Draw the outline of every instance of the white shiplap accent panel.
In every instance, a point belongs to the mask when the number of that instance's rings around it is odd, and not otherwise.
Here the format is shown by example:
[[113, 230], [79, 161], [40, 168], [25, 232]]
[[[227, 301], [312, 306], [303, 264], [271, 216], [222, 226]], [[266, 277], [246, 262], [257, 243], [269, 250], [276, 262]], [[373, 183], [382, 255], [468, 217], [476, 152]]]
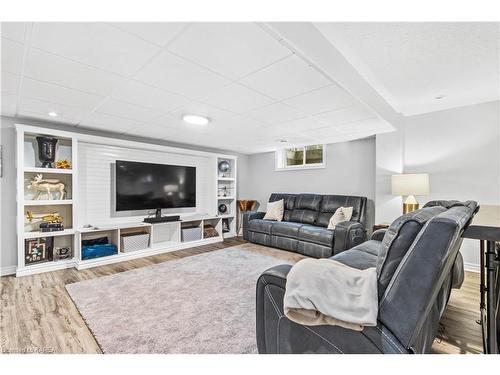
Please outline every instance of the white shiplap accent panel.
[[79, 169], [78, 183], [79, 191], [79, 225], [137, 221], [146, 215], [147, 211], [114, 212], [114, 164], [116, 160], [121, 160], [190, 166], [196, 167], [197, 196], [196, 194], [197, 205], [196, 209], [175, 209], [163, 210], [168, 214], [215, 214], [215, 203], [213, 198], [215, 194], [215, 175], [213, 169], [213, 157], [145, 150], [133, 148], [123, 148], [100, 144], [80, 142], [78, 151]]

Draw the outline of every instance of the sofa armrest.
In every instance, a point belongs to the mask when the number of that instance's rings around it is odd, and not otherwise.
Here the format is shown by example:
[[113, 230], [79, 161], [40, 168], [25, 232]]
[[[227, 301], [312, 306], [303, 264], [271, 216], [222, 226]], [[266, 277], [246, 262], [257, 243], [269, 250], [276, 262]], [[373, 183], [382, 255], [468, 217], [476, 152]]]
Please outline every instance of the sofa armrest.
[[248, 223], [250, 220], [257, 219], [261, 219], [265, 216], [265, 212], [255, 211], [250, 211], [243, 213], [243, 238], [248, 241]]
[[366, 237], [365, 228], [361, 223], [353, 221], [346, 221], [338, 223], [335, 227], [334, 232], [334, 247], [333, 251], [334, 255], [351, 248], [365, 241]]
[[278, 265], [263, 272], [258, 279], [256, 287], [256, 334], [258, 353], [278, 353], [278, 342], [279, 338], [276, 334], [279, 323], [284, 315], [283, 306], [283, 302], [287, 276], [292, 266], [290, 265]]
[[283, 353], [287, 354], [312, 353], [356, 353], [360, 354], [367, 353], [407, 353], [406, 349], [400, 346], [396, 338], [381, 324], [376, 327], [367, 327], [361, 332], [346, 329], [339, 326], [304, 326], [290, 321], [284, 314], [283, 304], [287, 277], [292, 265], [280, 265], [269, 269], [261, 274], [257, 282], [256, 291], [256, 333], [258, 352], [262, 354], [276, 354]]
[[379, 229], [375, 231], [374, 231], [371, 236], [371, 240], [382, 241], [383, 237], [384, 237], [387, 230], [388, 229]]

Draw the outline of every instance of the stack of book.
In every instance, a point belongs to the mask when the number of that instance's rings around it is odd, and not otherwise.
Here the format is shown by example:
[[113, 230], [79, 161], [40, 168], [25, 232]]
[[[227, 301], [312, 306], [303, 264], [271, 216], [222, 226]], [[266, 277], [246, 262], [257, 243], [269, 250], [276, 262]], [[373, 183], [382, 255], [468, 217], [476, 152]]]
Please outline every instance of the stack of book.
[[60, 231], [64, 230], [64, 227], [62, 223], [57, 223], [44, 222], [40, 223], [40, 231], [43, 232], [49, 232]]

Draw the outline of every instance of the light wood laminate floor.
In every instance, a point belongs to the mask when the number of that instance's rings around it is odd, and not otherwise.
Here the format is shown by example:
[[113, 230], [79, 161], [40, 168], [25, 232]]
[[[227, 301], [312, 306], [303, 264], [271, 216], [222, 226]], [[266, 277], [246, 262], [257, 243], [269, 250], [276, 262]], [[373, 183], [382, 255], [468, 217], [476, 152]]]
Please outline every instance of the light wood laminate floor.
[[[23, 277], [6, 276], [1, 278], [1, 305], [0, 326], [1, 352], [6, 353], [101, 353], [100, 349], [65, 289], [65, 284], [121, 272], [162, 262], [242, 244], [242, 240], [234, 238], [219, 243], [108, 265], [80, 271], [70, 269]], [[479, 275], [468, 272], [462, 289], [453, 291], [449, 304], [442, 320], [440, 334], [433, 346], [434, 353], [481, 353], [482, 347], [480, 326], [476, 322], [479, 317]], [[286, 259], [298, 260], [302, 256], [292, 253], [251, 244], [246, 244], [246, 248], [251, 251], [267, 253]]]

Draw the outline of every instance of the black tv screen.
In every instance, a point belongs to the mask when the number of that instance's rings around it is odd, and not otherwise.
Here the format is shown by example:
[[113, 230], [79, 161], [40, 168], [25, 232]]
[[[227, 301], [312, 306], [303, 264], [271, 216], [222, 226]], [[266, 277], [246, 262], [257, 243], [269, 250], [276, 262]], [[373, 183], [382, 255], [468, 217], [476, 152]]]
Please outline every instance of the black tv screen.
[[159, 164], [136, 162], [116, 160], [116, 211], [123, 211], [151, 209], [196, 207], [196, 167]]

